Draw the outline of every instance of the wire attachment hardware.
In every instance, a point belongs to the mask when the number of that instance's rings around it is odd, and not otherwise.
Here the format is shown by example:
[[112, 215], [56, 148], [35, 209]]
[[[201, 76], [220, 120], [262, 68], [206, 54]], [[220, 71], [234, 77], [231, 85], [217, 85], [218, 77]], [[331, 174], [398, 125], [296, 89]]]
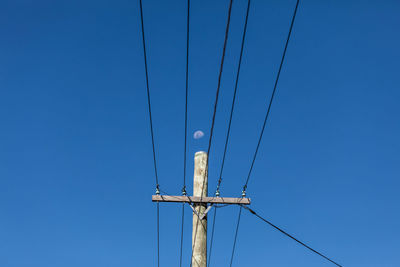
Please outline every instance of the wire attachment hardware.
[[186, 188], [186, 187], [185, 185], [182, 189], [182, 195], [185, 196], [187, 195]]
[[245, 198], [246, 196], [246, 186], [244, 186], [242, 192], [242, 197]]
[[155, 193], [156, 195], [160, 195], [160, 191], [158, 183], [156, 186], [156, 190]]
[[220, 184], [218, 184], [216, 189], [215, 196], [218, 197], [220, 196], [220, 190], [219, 192], [221, 177], [219, 183]]

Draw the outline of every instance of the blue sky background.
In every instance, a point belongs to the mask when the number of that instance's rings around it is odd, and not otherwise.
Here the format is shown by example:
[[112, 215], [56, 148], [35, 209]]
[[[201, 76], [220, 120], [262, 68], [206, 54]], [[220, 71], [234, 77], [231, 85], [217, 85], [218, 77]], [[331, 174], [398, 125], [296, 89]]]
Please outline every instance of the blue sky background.
[[[156, 206], [151, 200], [155, 187], [147, 109], [138, 1], [52, 1], [4, 0], [0, 5], [0, 267], [156, 266]], [[399, 267], [400, 184], [399, 25], [400, 1], [324, 1], [306, 0], [301, 2], [276, 97], [248, 190], [255, 210], [311, 246], [346, 266], [379, 267]], [[186, 0], [144, 0], [144, 9], [155, 136], [161, 188], [172, 194], [180, 194], [182, 184], [185, 65]], [[238, 196], [247, 174], [273, 84], [294, 6], [295, 0], [253, 0], [236, 107], [221, 193], [226, 196]], [[193, 154], [206, 149], [229, 1], [192, 0], [190, 55], [189, 134], [202, 129], [206, 136], [199, 140], [188, 139], [188, 191], [192, 192]], [[242, 218], [234, 266], [333, 266], [245, 212]], [[209, 184], [210, 194], [214, 192], [220, 166], [240, 46], [246, 0], [235, 0], [213, 144], [210, 157]], [[180, 205], [161, 205], [161, 266], [179, 266]], [[212, 266], [228, 266], [238, 207], [219, 209], [212, 261]], [[188, 266], [190, 258], [191, 213], [187, 207], [185, 229], [184, 266]]]

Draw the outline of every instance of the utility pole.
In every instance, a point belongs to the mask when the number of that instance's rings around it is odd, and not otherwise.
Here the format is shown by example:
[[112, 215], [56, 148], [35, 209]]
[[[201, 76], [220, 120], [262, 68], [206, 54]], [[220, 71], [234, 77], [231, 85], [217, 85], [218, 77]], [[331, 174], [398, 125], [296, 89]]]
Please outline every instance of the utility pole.
[[208, 173], [207, 158], [208, 156], [206, 152], [201, 151], [195, 153], [194, 164], [193, 196], [172, 196], [156, 194], [152, 196], [152, 202], [163, 202], [188, 203], [193, 210], [192, 251], [191, 267], [207, 267], [207, 214], [214, 204], [225, 204], [248, 205], [250, 204], [250, 199], [243, 196], [240, 198], [229, 198], [216, 196], [214, 197], [208, 197]]
[[[198, 203], [194, 205], [193, 220], [192, 241], [192, 245], [193, 255], [191, 261], [193, 267], [207, 267], [207, 216], [196, 216], [204, 214], [207, 208], [207, 203]], [[195, 162], [194, 169], [193, 192], [193, 196], [198, 197], [207, 197], [208, 191], [208, 184], [207, 161], [207, 152], [196, 152], [194, 162]]]

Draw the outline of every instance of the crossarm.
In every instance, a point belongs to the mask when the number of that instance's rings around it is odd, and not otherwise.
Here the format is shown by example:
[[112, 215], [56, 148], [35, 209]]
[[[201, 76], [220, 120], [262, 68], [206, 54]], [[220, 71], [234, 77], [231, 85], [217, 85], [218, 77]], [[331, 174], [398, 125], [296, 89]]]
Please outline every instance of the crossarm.
[[152, 197], [152, 201], [155, 202], [174, 202], [195, 203], [205, 203], [220, 204], [235, 204], [248, 205], [251, 203], [250, 198], [239, 198], [217, 197], [205, 197], [185, 196], [181, 196], [159, 195], [153, 195]]

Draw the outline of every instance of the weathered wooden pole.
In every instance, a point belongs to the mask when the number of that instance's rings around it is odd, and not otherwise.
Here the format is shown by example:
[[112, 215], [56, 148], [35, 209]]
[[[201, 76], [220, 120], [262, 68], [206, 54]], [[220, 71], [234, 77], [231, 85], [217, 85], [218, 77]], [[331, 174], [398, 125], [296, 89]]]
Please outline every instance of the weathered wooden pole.
[[157, 203], [161, 202], [174, 203], [188, 203], [193, 210], [193, 212], [192, 252], [191, 267], [207, 267], [207, 213], [215, 204], [234, 205], [250, 205], [251, 201], [249, 198], [241, 197], [242, 198], [224, 197], [208, 197], [208, 171], [207, 160], [208, 156], [206, 152], [200, 151], [195, 154], [194, 174], [193, 191], [193, 196], [187, 196], [185, 193], [181, 196], [161, 195], [159, 192], [152, 196], [152, 201]]
[[[191, 267], [207, 267], [207, 215], [202, 216], [207, 208], [207, 203], [198, 203], [193, 205], [196, 212], [193, 212], [193, 221], [192, 244], [192, 252]], [[198, 197], [207, 197], [208, 191], [207, 155], [207, 152], [200, 151], [195, 154], [194, 174], [193, 191], [193, 196]]]

